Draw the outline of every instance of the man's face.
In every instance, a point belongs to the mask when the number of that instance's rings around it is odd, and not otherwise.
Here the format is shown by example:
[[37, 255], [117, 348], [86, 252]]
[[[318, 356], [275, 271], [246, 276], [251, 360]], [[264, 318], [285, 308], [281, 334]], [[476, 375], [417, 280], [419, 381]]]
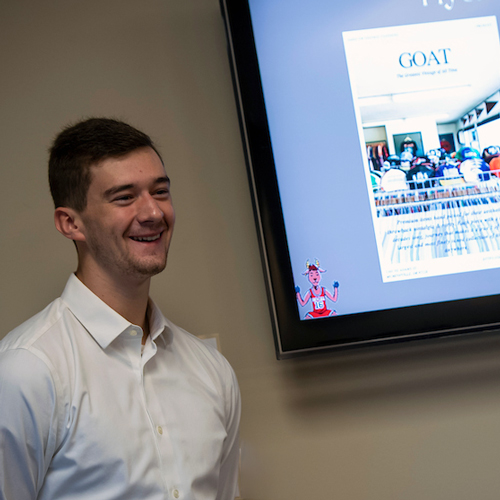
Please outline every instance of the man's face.
[[91, 167], [92, 180], [88, 190], [86, 207], [80, 214], [82, 225], [82, 232], [85, 237], [80, 257], [80, 265], [83, 272], [98, 272], [112, 278], [133, 278], [141, 280], [159, 273], [165, 268], [169, 246], [175, 222], [175, 214], [170, 194], [170, 183], [160, 158], [151, 148], [145, 147], [134, 151], [122, 157], [107, 159], [95, 166]]

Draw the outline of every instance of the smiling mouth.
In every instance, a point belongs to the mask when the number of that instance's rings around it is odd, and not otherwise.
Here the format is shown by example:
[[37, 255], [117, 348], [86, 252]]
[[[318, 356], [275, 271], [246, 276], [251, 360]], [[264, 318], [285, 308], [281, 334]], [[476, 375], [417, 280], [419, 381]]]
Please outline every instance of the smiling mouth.
[[131, 239], [138, 242], [151, 242], [155, 241], [159, 239], [163, 233], [159, 233], [159, 234], [152, 236], [145, 236], [141, 237], [137, 236], [130, 236]]

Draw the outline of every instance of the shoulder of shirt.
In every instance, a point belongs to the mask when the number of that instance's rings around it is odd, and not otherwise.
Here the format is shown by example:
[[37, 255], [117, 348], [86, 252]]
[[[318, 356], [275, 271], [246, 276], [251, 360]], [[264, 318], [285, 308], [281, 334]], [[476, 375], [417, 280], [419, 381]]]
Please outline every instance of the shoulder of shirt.
[[41, 339], [57, 325], [61, 318], [63, 312], [66, 307], [60, 298], [52, 302], [40, 312], [36, 314], [8, 333], [4, 338], [0, 340], [0, 353], [5, 352], [10, 350], [23, 349], [31, 350], [34, 344]]
[[196, 358], [199, 363], [207, 369], [214, 370], [220, 375], [223, 373], [233, 372], [231, 365], [218, 349], [211, 345], [165, 318], [165, 320], [172, 334], [172, 342], [176, 349], [183, 351], [184, 355], [190, 356]]
[[57, 327], [63, 315], [65, 305], [60, 299], [56, 299], [44, 309], [8, 333], [0, 342], [0, 378], [11, 388], [18, 387], [27, 397], [31, 394], [30, 398], [38, 392], [46, 394], [50, 386], [59, 387], [59, 379], [52, 363], [46, 353], [47, 349], [60, 339], [58, 332], [62, 333], [62, 329]]
[[216, 361], [224, 363], [228, 363], [223, 355], [212, 345], [204, 341], [195, 335], [189, 332], [165, 318], [165, 320], [173, 334], [173, 339], [191, 349], [198, 354], [202, 354], [205, 356], [212, 358]]

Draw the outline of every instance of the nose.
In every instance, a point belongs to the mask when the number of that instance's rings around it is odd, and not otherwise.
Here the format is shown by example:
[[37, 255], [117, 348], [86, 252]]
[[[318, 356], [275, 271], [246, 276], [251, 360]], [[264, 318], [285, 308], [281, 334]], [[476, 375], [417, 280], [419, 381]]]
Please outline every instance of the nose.
[[158, 222], [165, 216], [156, 199], [148, 193], [143, 196], [139, 201], [138, 211], [137, 218], [140, 223]]

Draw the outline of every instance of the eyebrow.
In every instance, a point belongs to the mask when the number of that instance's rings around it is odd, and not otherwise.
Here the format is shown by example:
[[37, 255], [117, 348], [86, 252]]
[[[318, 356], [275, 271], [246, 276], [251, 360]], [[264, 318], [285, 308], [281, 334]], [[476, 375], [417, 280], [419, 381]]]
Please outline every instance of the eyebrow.
[[[136, 186], [133, 184], [123, 184], [125, 185], [120, 185], [112, 187], [106, 190], [103, 195], [106, 199], [107, 198], [111, 197], [121, 192], [129, 190], [134, 188]], [[153, 187], [161, 184], [166, 184], [170, 185], [170, 180], [168, 176], [157, 177], [153, 183]]]

